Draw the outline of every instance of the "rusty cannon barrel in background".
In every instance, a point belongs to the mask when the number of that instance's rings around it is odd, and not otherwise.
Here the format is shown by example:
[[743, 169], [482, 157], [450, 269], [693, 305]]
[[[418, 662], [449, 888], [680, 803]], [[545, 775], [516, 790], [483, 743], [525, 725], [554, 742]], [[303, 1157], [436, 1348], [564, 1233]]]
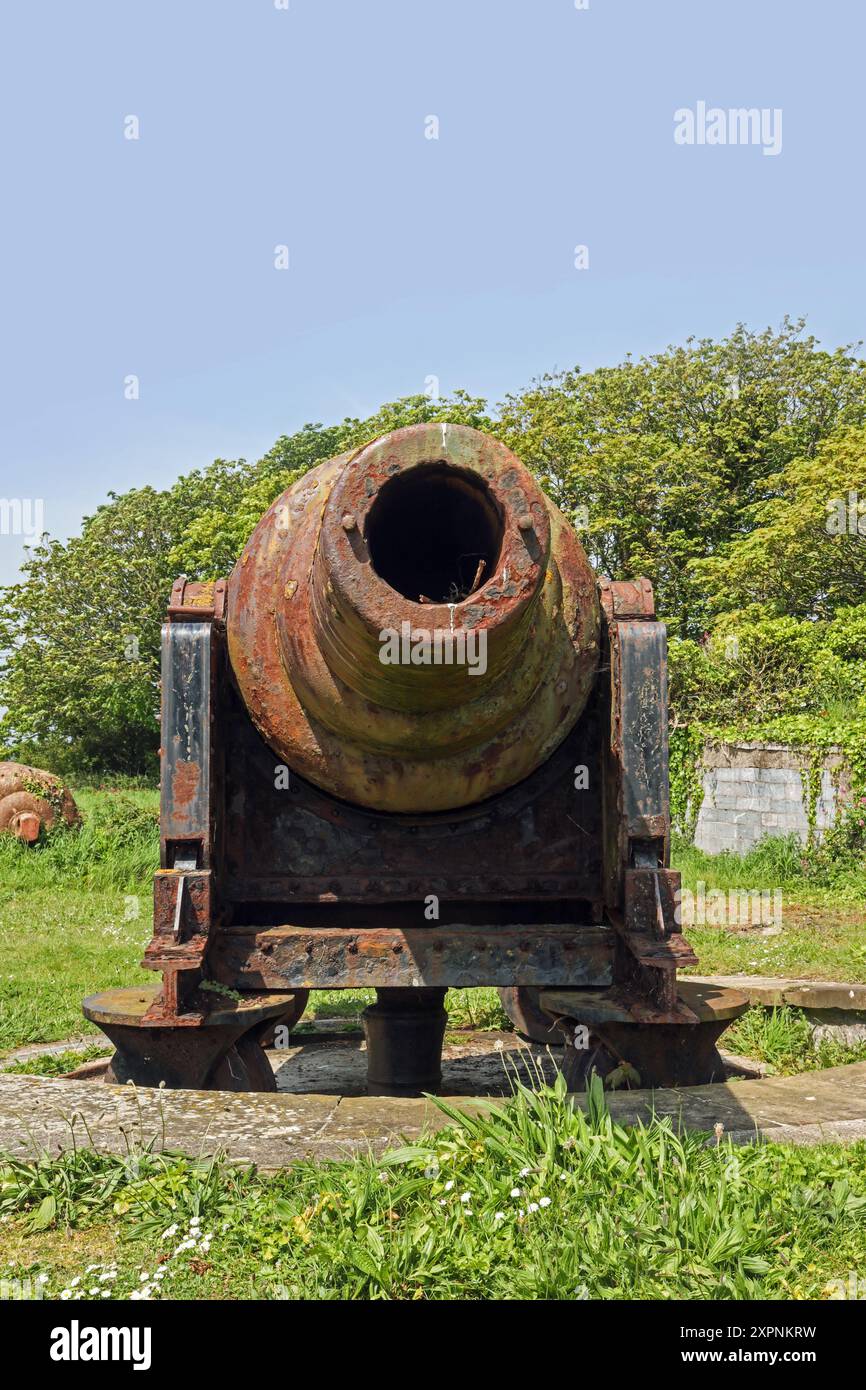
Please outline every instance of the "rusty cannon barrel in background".
[[[259, 523], [230, 581], [227, 626], [231, 664], [248, 712], [266, 741], [300, 775], [348, 802], [389, 812], [438, 812], [473, 804], [510, 787], [536, 769], [567, 736], [585, 707], [598, 664], [599, 610], [595, 579], [575, 534], [514, 454], [491, 437], [461, 426], [426, 425], [409, 428], [315, 468], [278, 499]], [[388, 643], [399, 645], [399, 660], [389, 660]]]
[[119, 990], [87, 999], [84, 1010], [117, 1044], [109, 1079], [178, 1086], [273, 1089], [275, 1076], [261, 1046], [276, 1024], [291, 1025], [302, 1013], [309, 989], [374, 987], [378, 1002], [365, 1012], [370, 1091], [413, 1095], [438, 1088], [448, 987], [497, 986], [518, 1027], [534, 1025], [567, 1041], [571, 1082], [580, 1085], [590, 1069], [640, 1077], [645, 1085], [688, 1084], [723, 1076], [715, 1040], [741, 1006], [677, 989], [676, 967], [696, 961], [678, 926], [678, 876], [669, 866], [666, 641], [647, 580], [614, 583], [594, 575], [574, 531], [517, 458], [494, 438], [462, 426], [425, 424], [402, 429], [314, 468], [277, 499], [261, 519], [228, 582], [175, 584], [162, 635], [161, 862], [155, 881], [154, 934], [143, 963], [163, 977], [154, 990]]
[[57, 777], [46, 771], [10, 761], [0, 762], [0, 833], [9, 832], [28, 844], [35, 844], [43, 833], [58, 823], [72, 828], [80, 825], [81, 817], [72, 795]]

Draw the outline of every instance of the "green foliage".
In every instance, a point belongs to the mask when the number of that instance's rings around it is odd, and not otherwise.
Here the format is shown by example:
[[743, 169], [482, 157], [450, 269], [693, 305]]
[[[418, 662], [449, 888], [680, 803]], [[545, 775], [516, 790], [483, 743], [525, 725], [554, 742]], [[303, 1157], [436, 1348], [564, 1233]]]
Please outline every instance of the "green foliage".
[[[116, 1298], [135, 1288], [149, 1297], [254, 1296], [297, 1300], [779, 1298], [819, 1297], [828, 1279], [858, 1267], [866, 1236], [866, 1144], [805, 1149], [765, 1144], [734, 1148], [726, 1139], [675, 1131], [669, 1120], [627, 1128], [612, 1122], [598, 1083], [590, 1090], [585, 1113], [570, 1103], [560, 1082], [534, 1091], [521, 1087], [509, 1102], [467, 1117], [440, 1101], [448, 1127], [387, 1154], [334, 1163], [302, 1163], [270, 1177], [222, 1161], [134, 1151], [121, 1159], [84, 1150], [34, 1162], [8, 1158], [0, 1169], [0, 1216], [26, 1227], [37, 1250], [54, 1229], [120, 1228], [124, 1238], [106, 1272]], [[99, 1297], [104, 1286], [90, 1264], [90, 1277], [65, 1296]], [[49, 1272], [46, 1296], [59, 1296], [54, 1276]]]
[[86, 1062], [111, 1055], [111, 1047], [94, 1044], [83, 1049], [68, 1049], [61, 1052], [44, 1053], [26, 1060], [14, 1062], [0, 1067], [3, 1072], [53, 1077], [61, 1076], [76, 1069]]
[[[673, 818], [680, 829], [689, 832], [694, 826], [703, 794], [698, 761], [708, 740], [778, 742], [800, 750], [804, 758], [804, 797], [812, 827], [822, 761], [831, 750], [840, 750], [851, 772], [855, 797], [866, 791], [866, 602], [838, 608], [824, 620], [765, 615], [723, 614], [704, 642], [672, 639], [668, 645], [671, 716], [671, 801]], [[843, 837], [832, 836], [824, 853], [809, 863], [826, 871], [831, 864], [851, 865], [851, 854], [839, 856]]]
[[497, 988], [449, 989], [445, 1002], [449, 1017], [449, 1029], [468, 1027], [479, 1031], [504, 1029], [511, 1032], [513, 1025], [503, 1010]]
[[866, 719], [866, 602], [854, 607], [841, 607], [828, 620], [812, 621], [784, 616], [735, 621], [727, 614], [703, 643], [673, 640], [669, 644], [670, 701], [674, 728], [700, 719], [703, 723], [759, 729], [789, 716], [812, 715], [817, 742], [829, 747], [823, 728], [838, 722], [840, 714], [849, 719]]
[[689, 887], [700, 878], [711, 887], [727, 890], [734, 888], [747, 888], [756, 884], [771, 885], [794, 890], [804, 888], [803, 848], [795, 835], [763, 837], [747, 854], [740, 855], [729, 851], [710, 856], [696, 849], [689, 839], [681, 833], [674, 832], [672, 839], [672, 856], [683, 874], [684, 881]]
[[82, 1018], [81, 999], [96, 987], [154, 983], [153, 973], [140, 970], [141, 954], [151, 934], [152, 877], [159, 862], [158, 793], [128, 784], [123, 791], [76, 789], [76, 798], [84, 819], [80, 831], [57, 827], [31, 847], [12, 836], [0, 835], [0, 1052], [28, 1043], [63, 1039], [99, 1030]]
[[[505, 402], [496, 429], [540, 476], [563, 511], [585, 504], [590, 520], [583, 539], [595, 568], [615, 578], [646, 574], [655, 584], [658, 608], [678, 636], [699, 639], [715, 609], [698, 561], [707, 561], [764, 520], [756, 505], [773, 495], [774, 479], [795, 459], [810, 459], [834, 429], [866, 421], [866, 374], [848, 347], [829, 354], [802, 333], [802, 324], [786, 320], [779, 332], [751, 333], [741, 326], [724, 342], [693, 341], [650, 358], [584, 374], [576, 370], [549, 376]], [[838, 477], [846, 472], [840, 455]]]
[[862, 657], [866, 610], [861, 605], [866, 586], [866, 428], [851, 426], [839, 429], [823, 441], [813, 455], [792, 457], [783, 469], [764, 480], [759, 499], [744, 509], [742, 531], [716, 552], [693, 563], [691, 572], [706, 589], [710, 612], [734, 615], [788, 615], [792, 618], [827, 619], [843, 607], [861, 604], [857, 636]]
[[792, 1075], [866, 1060], [866, 1043], [851, 1047], [836, 1041], [822, 1040], [816, 1044], [813, 1038], [812, 1025], [803, 1010], [787, 1007], [771, 1008], [754, 1007], [750, 1009], [725, 1032], [722, 1048], [726, 1051], [764, 1063], [766, 1074]]
[[[319, 462], [396, 428], [421, 421], [451, 421], [490, 431], [514, 448], [565, 512], [576, 520], [595, 569], [614, 578], [648, 575], [670, 630], [674, 724], [750, 722], [862, 712], [866, 537], [827, 531], [829, 501], [866, 493], [866, 371], [849, 346], [825, 352], [798, 322], [785, 321], [779, 331], [750, 332], [741, 325], [724, 341], [693, 340], [648, 358], [582, 374], [579, 368], [542, 377], [489, 413], [486, 402], [461, 391], [440, 402], [418, 395], [387, 404], [372, 416], [326, 426], [314, 423], [280, 439], [258, 463], [219, 460], [161, 492], [146, 487], [111, 497], [67, 544], [46, 539], [31, 551], [20, 582], [0, 592], [0, 743], [10, 755], [67, 772], [152, 773], [156, 763], [160, 627], [173, 578], [209, 579], [228, 573], [260, 515], [285, 488]], [[722, 660], [718, 649], [731, 634], [740, 638], [739, 666]]]
[[704, 746], [704, 740], [700, 727], [694, 724], [677, 727], [675, 723], [669, 734], [670, 811], [673, 826], [689, 839], [693, 835], [703, 798], [703, 785], [699, 770], [699, 762]]
[[9, 1158], [0, 1165], [0, 1214], [22, 1213], [29, 1231], [37, 1231], [56, 1224], [69, 1227], [85, 1223], [96, 1214], [105, 1210], [117, 1189], [128, 1179], [129, 1171], [123, 1161], [106, 1161], [105, 1157], [88, 1148], [76, 1148], [52, 1160], [46, 1155], [32, 1162]]
[[856, 797], [853, 805], [846, 807], [820, 841], [809, 845], [805, 857], [805, 863], [808, 874], [819, 882], [832, 884], [842, 872], [866, 869], [866, 795]]
[[193, 473], [162, 494], [148, 487], [117, 496], [84, 521], [81, 535], [64, 544], [47, 540], [34, 548], [22, 568], [23, 581], [2, 591], [0, 610], [0, 706], [7, 707], [0, 724], [0, 737], [22, 761], [46, 761], [59, 771], [109, 768], [128, 773], [155, 769], [156, 730], [159, 702], [159, 634], [174, 574], [168, 555], [203, 499], [224, 485], [226, 465], [215, 464], [207, 477]]
[[141, 890], [159, 863], [159, 824], [155, 793], [141, 794], [137, 798], [121, 792], [106, 791], [97, 796], [82, 796], [83, 825], [78, 829], [59, 823], [33, 847], [12, 836], [0, 836], [0, 884], [7, 890], [67, 885], [73, 879], [80, 884], [104, 889], [129, 887]]
[[159, 632], [171, 580], [165, 552], [165, 528], [160, 521], [164, 498], [146, 488], [118, 499], [85, 521], [82, 534], [66, 545], [50, 541], [36, 548], [23, 567], [24, 581], [5, 590], [0, 619], [0, 649], [6, 652], [0, 672], [0, 700], [7, 708], [0, 725], [0, 733], [11, 753], [25, 760], [47, 762], [61, 770], [110, 768], [133, 772], [155, 767], [155, 729], [158, 712]]

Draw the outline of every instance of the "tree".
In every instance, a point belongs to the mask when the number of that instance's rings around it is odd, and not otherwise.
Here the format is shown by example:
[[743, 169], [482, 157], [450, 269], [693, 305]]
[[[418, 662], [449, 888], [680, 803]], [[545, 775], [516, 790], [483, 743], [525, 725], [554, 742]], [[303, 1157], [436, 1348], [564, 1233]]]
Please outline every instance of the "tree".
[[507, 398], [495, 429], [537, 472], [563, 511], [585, 508], [589, 519], [582, 538], [595, 568], [616, 578], [646, 574], [656, 586], [658, 609], [680, 636], [698, 638], [712, 617], [698, 562], [758, 524], [750, 509], [772, 494], [773, 480], [793, 458], [812, 458], [821, 442], [839, 425], [866, 423], [866, 371], [849, 346], [828, 354], [803, 334], [803, 324], [786, 320], [779, 332], [752, 333], [741, 326], [725, 341], [695, 340], [652, 357], [584, 374], [577, 370], [546, 376], [525, 392]]
[[698, 720], [705, 724], [755, 728], [798, 714], [826, 715], [829, 709], [841, 719], [866, 716], [866, 602], [856, 606], [843, 607], [827, 620], [812, 621], [786, 616], [735, 619], [731, 614], [702, 642], [674, 639], [669, 646], [669, 676], [673, 728]]
[[858, 604], [866, 593], [866, 428], [846, 427], [827, 437], [812, 456], [794, 458], [763, 482], [764, 497], [747, 508], [742, 520], [745, 533], [732, 539], [714, 555], [694, 562], [691, 570], [698, 584], [705, 590], [708, 609], [714, 615], [729, 614], [727, 627], [741, 615], [789, 615], [796, 618], [828, 619], [842, 606]]
[[169, 495], [145, 487], [114, 498], [85, 521], [81, 534], [65, 545], [51, 540], [36, 547], [23, 567], [23, 581], [5, 590], [0, 618], [0, 646], [6, 653], [0, 673], [0, 703], [6, 706], [0, 732], [11, 751], [47, 762], [58, 770], [103, 768], [138, 774], [152, 766], [155, 752], [155, 724], [159, 702], [159, 630], [170, 580], [166, 567], [167, 552], [179, 529]]

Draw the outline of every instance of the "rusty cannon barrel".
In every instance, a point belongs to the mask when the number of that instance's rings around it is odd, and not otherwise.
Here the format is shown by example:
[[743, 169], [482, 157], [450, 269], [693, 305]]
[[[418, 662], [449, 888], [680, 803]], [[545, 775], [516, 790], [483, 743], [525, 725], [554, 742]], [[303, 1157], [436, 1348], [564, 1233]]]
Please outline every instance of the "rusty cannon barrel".
[[279, 497], [258, 524], [229, 582], [227, 613], [228, 649], [237, 684], [255, 726], [287, 765], [316, 785], [354, 804], [392, 812], [443, 811], [474, 804], [519, 782], [540, 765], [565, 738], [584, 710], [599, 660], [599, 609], [595, 578], [575, 533], [515, 455], [497, 440], [465, 426], [426, 424], [408, 427], [316, 467]]
[[0, 832], [9, 832], [28, 844], [35, 844], [43, 833], [59, 822], [71, 828], [80, 825], [81, 817], [72, 795], [57, 777], [46, 771], [14, 762], [0, 762]]

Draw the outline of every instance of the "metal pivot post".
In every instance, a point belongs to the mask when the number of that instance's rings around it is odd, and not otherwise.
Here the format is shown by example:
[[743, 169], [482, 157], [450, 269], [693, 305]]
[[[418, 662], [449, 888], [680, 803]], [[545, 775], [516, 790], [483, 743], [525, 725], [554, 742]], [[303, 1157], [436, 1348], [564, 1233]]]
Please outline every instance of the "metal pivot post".
[[447, 1015], [444, 1005], [445, 988], [387, 988], [377, 990], [377, 1002], [365, 1010], [362, 1016], [367, 1045], [367, 1088], [370, 1095], [411, 1096], [437, 1092], [442, 1082], [441, 1058]]

